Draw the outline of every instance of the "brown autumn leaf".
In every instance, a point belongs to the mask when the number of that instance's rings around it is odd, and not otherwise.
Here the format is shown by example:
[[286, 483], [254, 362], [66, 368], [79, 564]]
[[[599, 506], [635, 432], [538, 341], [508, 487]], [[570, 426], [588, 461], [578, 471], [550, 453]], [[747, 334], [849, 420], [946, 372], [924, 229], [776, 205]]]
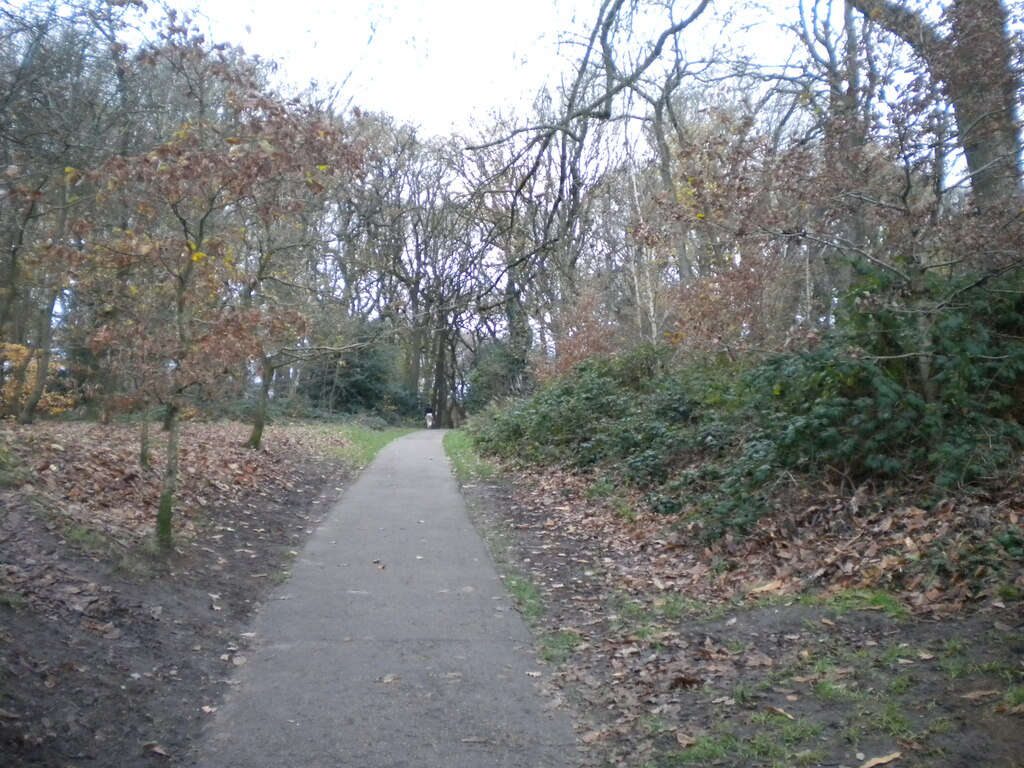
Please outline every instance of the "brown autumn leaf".
[[895, 752], [888, 755], [883, 756], [870, 759], [866, 762], [862, 764], [859, 768], [874, 768], [877, 766], [888, 764], [902, 757], [902, 752]]
[[678, 744], [684, 748], [691, 747], [697, 743], [697, 739], [693, 736], [677, 730], [675, 736]]
[[773, 666], [775, 662], [771, 657], [764, 653], [759, 651], [754, 651], [746, 655], [744, 659], [745, 666], [749, 668], [764, 667], [769, 667]]
[[143, 745], [143, 750], [148, 753], [162, 757], [170, 757], [170, 753], [156, 742], [148, 742]]
[[682, 675], [677, 675], [671, 682], [669, 686], [670, 689], [687, 689], [696, 688], [702, 686], [705, 681], [699, 678]]

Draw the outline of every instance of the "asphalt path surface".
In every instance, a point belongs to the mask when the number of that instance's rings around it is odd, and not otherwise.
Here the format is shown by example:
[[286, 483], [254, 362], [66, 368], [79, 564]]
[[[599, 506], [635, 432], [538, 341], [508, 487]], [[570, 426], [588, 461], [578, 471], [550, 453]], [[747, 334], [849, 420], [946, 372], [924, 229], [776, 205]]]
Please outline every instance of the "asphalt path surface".
[[531, 652], [531, 635], [511, 602], [486, 548], [472, 524], [442, 448], [441, 430], [424, 430], [390, 443], [345, 493], [302, 550], [287, 581], [276, 590], [253, 624], [251, 640], [225, 701], [214, 714], [201, 746], [198, 768], [491, 768], [566, 768], [579, 765], [576, 741], [568, 716], [537, 691], [537, 663]]

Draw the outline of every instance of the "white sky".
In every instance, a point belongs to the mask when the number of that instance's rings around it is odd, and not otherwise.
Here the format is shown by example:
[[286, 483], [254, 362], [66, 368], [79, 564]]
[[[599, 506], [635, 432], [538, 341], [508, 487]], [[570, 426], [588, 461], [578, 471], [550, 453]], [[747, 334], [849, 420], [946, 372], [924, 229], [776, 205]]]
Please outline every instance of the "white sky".
[[250, 0], [243, 11], [238, 0], [196, 0], [199, 9], [209, 20], [214, 41], [242, 45], [248, 53], [279, 61], [293, 83], [303, 85], [313, 78], [323, 84], [347, 82], [341, 94], [363, 109], [381, 111], [421, 126], [429, 133], [448, 134], [452, 126], [466, 128], [471, 117], [485, 118], [490, 110], [512, 104], [529, 104], [542, 82], [566, 69], [556, 54], [559, 33], [573, 26], [572, 6], [582, 6], [581, 22], [590, 24], [596, 0], [397, 0]]

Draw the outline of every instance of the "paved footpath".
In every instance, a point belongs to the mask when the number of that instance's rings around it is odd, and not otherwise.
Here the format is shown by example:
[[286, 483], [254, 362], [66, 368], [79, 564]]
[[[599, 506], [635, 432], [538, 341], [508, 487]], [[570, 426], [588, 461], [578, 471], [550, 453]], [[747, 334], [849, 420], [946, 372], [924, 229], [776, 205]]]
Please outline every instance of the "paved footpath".
[[441, 430], [415, 432], [388, 445], [347, 491], [302, 550], [288, 581], [278, 588], [254, 622], [255, 638], [228, 696], [213, 719], [201, 746], [200, 768], [568, 768], [578, 765], [576, 741], [566, 714], [544, 711], [546, 700], [537, 691], [529, 630], [515, 611], [485, 547], [473, 527], [441, 446]]

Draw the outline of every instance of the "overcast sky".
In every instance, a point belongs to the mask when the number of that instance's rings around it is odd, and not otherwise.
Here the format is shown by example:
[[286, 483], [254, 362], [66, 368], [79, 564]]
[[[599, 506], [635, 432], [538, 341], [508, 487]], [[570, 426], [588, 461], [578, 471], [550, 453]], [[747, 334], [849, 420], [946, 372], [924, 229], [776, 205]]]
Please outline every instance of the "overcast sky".
[[580, 19], [588, 23], [594, 11], [594, 0], [517, 0], [499, 3], [475, 0], [251, 0], [242, 11], [237, 0], [202, 0], [198, 5], [209, 20], [214, 40], [242, 45], [248, 53], [279, 60], [293, 82], [340, 83], [349, 77], [342, 94], [364, 109], [382, 111], [423, 126], [430, 133], [447, 134], [452, 126], [465, 127], [471, 116], [484, 117], [494, 107], [529, 101], [545, 78], [565, 69], [557, 58], [558, 34], [572, 25], [574, 5], [585, 8]]

